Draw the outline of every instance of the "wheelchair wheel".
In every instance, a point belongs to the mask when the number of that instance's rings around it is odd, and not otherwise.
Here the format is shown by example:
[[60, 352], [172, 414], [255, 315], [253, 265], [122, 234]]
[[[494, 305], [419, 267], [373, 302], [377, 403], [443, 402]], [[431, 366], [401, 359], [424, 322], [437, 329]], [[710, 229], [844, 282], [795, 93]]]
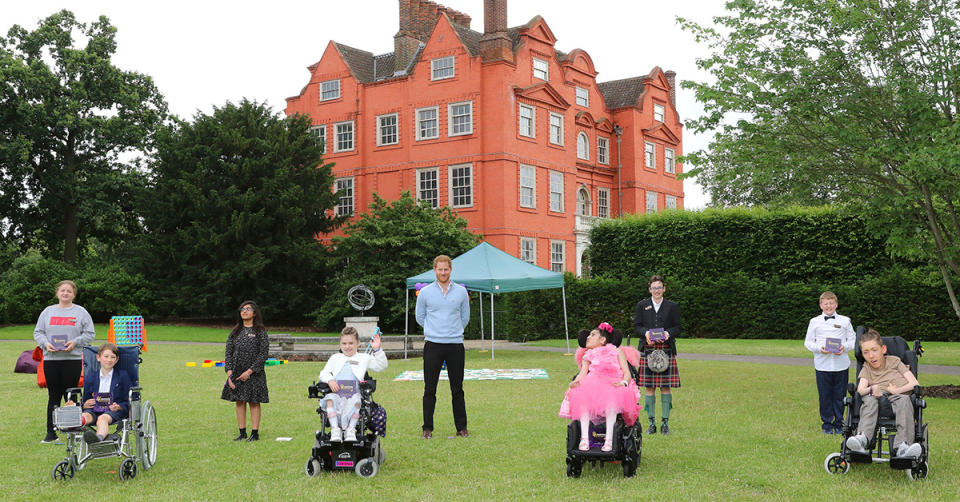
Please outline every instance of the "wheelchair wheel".
[[53, 480], [63, 480], [72, 479], [75, 474], [74, 466], [68, 460], [62, 460], [55, 465], [52, 471], [52, 476]]
[[316, 458], [310, 457], [306, 463], [305, 468], [305, 474], [309, 477], [317, 477], [321, 472], [323, 468], [323, 464], [322, 460]]
[[144, 470], [149, 470], [156, 462], [158, 442], [157, 424], [156, 413], [150, 402], [146, 401], [142, 408], [142, 423], [140, 432], [137, 436], [137, 449], [138, 455]]
[[583, 463], [581, 459], [568, 457], [567, 460], [567, 468], [566, 472], [568, 477], [579, 478], [582, 472]]
[[907, 478], [914, 481], [918, 481], [924, 479], [928, 476], [929, 472], [929, 465], [927, 461], [918, 462], [916, 466], [905, 470]]
[[127, 458], [122, 461], [118, 470], [118, 474], [122, 482], [135, 478], [137, 474], [137, 464], [135, 458]]
[[845, 460], [841, 454], [836, 452], [827, 456], [824, 462], [824, 469], [830, 474], [846, 474], [850, 468], [850, 463]]
[[365, 458], [358, 462], [355, 467], [355, 472], [360, 476], [364, 478], [373, 478], [378, 472], [379, 468], [376, 461], [372, 458]]

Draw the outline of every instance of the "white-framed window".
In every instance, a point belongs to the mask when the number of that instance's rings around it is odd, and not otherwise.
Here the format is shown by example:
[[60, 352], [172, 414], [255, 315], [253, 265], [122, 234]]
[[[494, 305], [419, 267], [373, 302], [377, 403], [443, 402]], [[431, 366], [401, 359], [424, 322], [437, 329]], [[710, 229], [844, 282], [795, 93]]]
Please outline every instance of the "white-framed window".
[[419, 140], [433, 139], [439, 137], [438, 120], [438, 106], [433, 107], [416, 109], [416, 130], [417, 128], [416, 139]]
[[599, 188], [597, 195], [597, 216], [603, 218], [608, 218], [610, 213], [609, 208], [610, 193], [609, 189], [605, 188]]
[[531, 264], [536, 265], [536, 238], [522, 237], [520, 239], [520, 259]]
[[464, 207], [469, 207], [473, 205], [472, 164], [462, 164], [460, 165], [450, 165], [448, 180], [449, 178], [450, 191], [449, 198], [451, 207], [457, 208]]
[[473, 133], [472, 122], [472, 101], [465, 101], [467, 102], [452, 103], [448, 105], [448, 136], [467, 135]]
[[336, 192], [339, 196], [338, 201], [335, 207], [336, 216], [348, 216], [354, 214], [354, 178], [350, 177], [348, 178], [339, 178], [335, 180], [335, 184]]
[[564, 209], [564, 182], [563, 173], [556, 171], [550, 171], [550, 211], [563, 213]]
[[598, 137], [597, 144], [597, 159], [599, 163], [604, 164], [609, 164], [609, 138], [603, 137]]
[[316, 125], [309, 128], [309, 132], [315, 137], [315, 141], [321, 148], [321, 152], [324, 153], [326, 152], [326, 125]]
[[536, 109], [532, 106], [521, 104], [519, 106], [518, 118], [519, 116], [518, 133], [522, 136], [536, 138], [536, 133], [535, 125], [536, 121]]
[[564, 272], [565, 258], [565, 241], [551, 240], [551, 251], [550, 255], [551, 263], [551, 271], [556, 272]]
[[438, 168], [426, 168], [417, 170], [417, 201], [424, 202], [435, 208], [439, 206], [439, 189]]
[[591, 216], [592, 210], [592, 206], [588, 190], [584, 187], [581, 186], [577, 192], [577, 214], [580, 216]]
[[398, 130], [398, 115], [396, 112], [391, 114], [381, 115], [377, 117], [377, 126], [378, 130], [377, 139], [377, 145], [380, 146], [397, 144], [399, 139]]
[[454, 77], [455, 73], [454, 64], [454, 56], [447, 56], [449, 57], [436, 58], [431, 60], [431, 80], [440, 80]]
[[653, 143], [645, 142], [645, 165], [647, 168], [656, 169], [656, 145]]
[[536, 208], [536, 170], [534, 166], [520, 165], [520, 181], [519, 198], [521, 207], [532, 208]]
[[588, 89], [577, 86], [576, 89], [576, 105], [584, 107], [589, 107], [589, 93]]
[[669, 149], [665, 148], [664, 152], [665, 164], [665, 172], [670, 173], [676, 173], [675, 152], [673, 149]]
[[321, 92], [320, 101], [325, 101], [340, 98], [340, 79], [335, 79], [322, 82], [320, 83]]
[[349, 121], [347, 122], [340, 122], [334, 124], [335, 137], [334, 152], [340, 152], [354, 150], [354, 121]]
[[585, 132], [580, 132], [577, 136], [577, 158], [584, 160], [589, 160], [589, 140]]
[[646, 213], [656, 213], [658, 209], [658, 196], [657, 192], [651, 191], [646, 191]]
[[665, 116], [665, 107], [662, 105], [654, 104], [654, 120], [658, 122], [664, 122]]
[[564, 127], [563, 115], [551, 112], [550, 115], [550, 143], [563, 146]]
[[675, 196], [669, 195], [665, 195], [665, 208], [668, 209], [677, 209], [677, 199]]
[[533, 77], [543, 80], [549, 80], [549, 66], [547, 61], [537, 58], [533, 58]]

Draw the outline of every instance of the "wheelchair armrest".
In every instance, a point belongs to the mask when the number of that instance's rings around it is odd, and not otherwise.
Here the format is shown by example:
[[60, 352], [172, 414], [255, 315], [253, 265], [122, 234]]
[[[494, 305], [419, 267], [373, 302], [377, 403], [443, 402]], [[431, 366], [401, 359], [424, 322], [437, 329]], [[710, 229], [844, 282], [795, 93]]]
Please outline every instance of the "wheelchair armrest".
[[359, 389], [364, 392], [368, 395], [373, 393], [376, 389], [377, 383], [375, 379], [370, 379], [366, 380], [359, 381]]
[[330, 392], [330, 388], [328, 384], [323, 382], [314, 382], [312, 385], [308, 386], [308, 398], [312, 398], [319, 399], [324, 395]]
[[[64, 394], [66, 398], [65, 401], [72, 401], [79, 404], [82, 398], [82, 394], [83, 390], [82, 387], [72, 387], [65, 390]], [[75, 398], [70, 399], [72, 395]]]
[[856, 389], [856, 384], [854, 383], [848, 383], [847, 389], [848, 393], [851, 397], [855, 395]]

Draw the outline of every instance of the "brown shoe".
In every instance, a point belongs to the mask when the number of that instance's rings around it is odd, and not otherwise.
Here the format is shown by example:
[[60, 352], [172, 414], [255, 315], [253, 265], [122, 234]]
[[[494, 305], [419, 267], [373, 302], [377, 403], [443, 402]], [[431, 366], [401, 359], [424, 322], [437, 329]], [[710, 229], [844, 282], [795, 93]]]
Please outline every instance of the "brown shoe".
[[422, 438], [425, 439], [431, 439], [432, 437], [432, 430], [428, 430], [424, 429], [422, 433]]
[[461, 430], [457, 431], [456, 435], [460, 437], [466, 438], [469, 437], [469, 434], [466, 428]]

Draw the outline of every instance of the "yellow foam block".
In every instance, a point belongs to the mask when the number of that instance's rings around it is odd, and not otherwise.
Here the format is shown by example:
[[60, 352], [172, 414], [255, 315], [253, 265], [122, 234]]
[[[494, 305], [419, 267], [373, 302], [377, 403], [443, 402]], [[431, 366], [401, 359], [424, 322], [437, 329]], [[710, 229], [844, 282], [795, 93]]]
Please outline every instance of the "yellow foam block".
[[196, 362], [186, 362], [186, 367], [196, 367]]
[[214, 363], [210, 362], [212, 363], [202, 363], [202, 367], [206, 368], [209, 367], [213, 367], [214, 365]]

